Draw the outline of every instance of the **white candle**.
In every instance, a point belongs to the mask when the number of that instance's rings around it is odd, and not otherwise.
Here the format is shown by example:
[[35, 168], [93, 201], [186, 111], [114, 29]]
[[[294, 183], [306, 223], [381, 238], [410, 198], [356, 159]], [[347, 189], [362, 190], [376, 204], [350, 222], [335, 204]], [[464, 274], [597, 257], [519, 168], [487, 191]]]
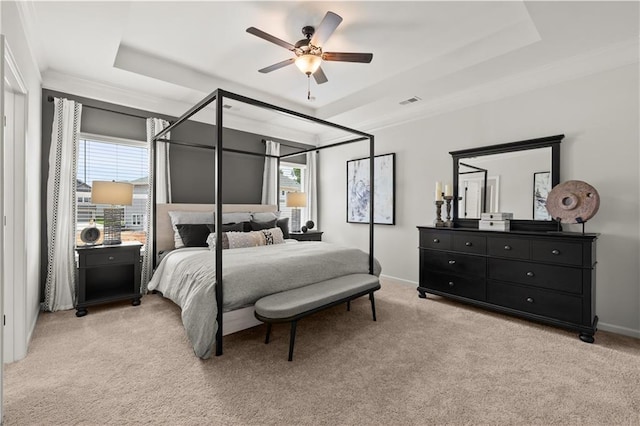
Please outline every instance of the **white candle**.
[[446, 184], [445, 187], [445, 192], [444, 190], [445, 196], [452, 196], [453, 194], [452, 190], [452, 186], [450, 184]]
[[442, 201], [442, 183], [438, 181], [437, 181], [435, 185], [435, 201]]

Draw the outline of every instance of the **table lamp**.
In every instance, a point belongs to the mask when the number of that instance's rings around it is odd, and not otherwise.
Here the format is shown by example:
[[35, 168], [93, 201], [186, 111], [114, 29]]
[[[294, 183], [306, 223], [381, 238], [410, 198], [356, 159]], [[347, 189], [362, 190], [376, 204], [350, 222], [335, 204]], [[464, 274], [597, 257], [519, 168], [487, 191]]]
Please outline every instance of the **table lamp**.
[[292, 227], [291, 229], [295, 232], [299, 232], [301, 228], [300, 219], [300, 207], [306, 207], [307, 204], [306, 193], [302, 192], [288, 192], [286, 196], [286, 207], [293, 207], [292, 214]]
[[92, 181], [91, 199], [93, 204], [107, 204], [112, 206], [108, 208], [104, 208], [104, 236], [103, 245], [114, 245], [121, 244], [121, 229], [124, 218], [124, 208], [116, 206], [132, 205], [133, 197], [133, 185], [129, 183], [110, 181]]

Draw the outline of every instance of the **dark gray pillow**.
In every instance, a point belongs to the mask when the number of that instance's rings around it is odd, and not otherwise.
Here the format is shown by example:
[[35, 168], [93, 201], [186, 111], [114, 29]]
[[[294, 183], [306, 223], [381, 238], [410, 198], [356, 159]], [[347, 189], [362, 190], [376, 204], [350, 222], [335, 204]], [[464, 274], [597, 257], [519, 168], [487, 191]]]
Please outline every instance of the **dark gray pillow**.
[[[222, 232], [245, 232], [244, 225], [243, 221], [239, 223], [235, 223], [223, 224], [222, 227]], [[208, 225], [211, 233], [215, 232], [215, 225]]]
[[290, 238], [289, 227], [289, 219], [287, 216], [286, 218], [282, 218], [277, 220], [276, 225], [278, 227], [281, 229], [283, 234], [283, 238], [288, 239]]
[[274, 220], [262, 222], [258, 222], [251, 220], [250, 223], [251, 228], [253, 231], [257, 231], [265, 229], [268, 229], [276, 227], [276, 225], [277, 219], [272, 219]]
[[208, 236], [211, 232], [209, 227], [214, 225], [200, 224], [176, 224], [177, 229], [185, 247], [207, 247], [206, 241]]

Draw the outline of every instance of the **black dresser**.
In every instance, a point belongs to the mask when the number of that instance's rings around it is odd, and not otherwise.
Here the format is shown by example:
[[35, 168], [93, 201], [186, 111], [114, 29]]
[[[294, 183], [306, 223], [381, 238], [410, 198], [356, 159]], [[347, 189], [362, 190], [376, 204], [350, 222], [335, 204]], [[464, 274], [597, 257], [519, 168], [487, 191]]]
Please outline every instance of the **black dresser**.
[[425, 227], [419, 227], [420, 264], [418, 293], [424, 299], [427, 293], [438, 295], [532, 320], [577, 331], [581, 340], [592, 343], [598, 319], [595, 313], [595, 275], [597, 234], [529, 232], [511, 231], [507, 232]]

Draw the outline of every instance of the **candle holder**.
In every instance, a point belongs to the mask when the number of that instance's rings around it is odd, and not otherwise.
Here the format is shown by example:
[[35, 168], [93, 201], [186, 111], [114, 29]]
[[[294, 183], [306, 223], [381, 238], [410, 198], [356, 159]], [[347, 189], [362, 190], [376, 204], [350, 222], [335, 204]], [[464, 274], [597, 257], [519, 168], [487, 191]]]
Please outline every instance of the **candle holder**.
[[442, 201], [435, 201], [434, 203], [436, 206], [436, 219], [434, 222], [435, 227], [445, 227], [445, 223], [442, 219], [442, 205], [445, 203]]
[[445, 196], [443, 197], [446, 203], [446, 222], [445, 220], [442, 226], [445, 227], [453, 228], [453, 223], [451, 220], [451, 207], [452, 201], [454, 197], [452, 196]]

